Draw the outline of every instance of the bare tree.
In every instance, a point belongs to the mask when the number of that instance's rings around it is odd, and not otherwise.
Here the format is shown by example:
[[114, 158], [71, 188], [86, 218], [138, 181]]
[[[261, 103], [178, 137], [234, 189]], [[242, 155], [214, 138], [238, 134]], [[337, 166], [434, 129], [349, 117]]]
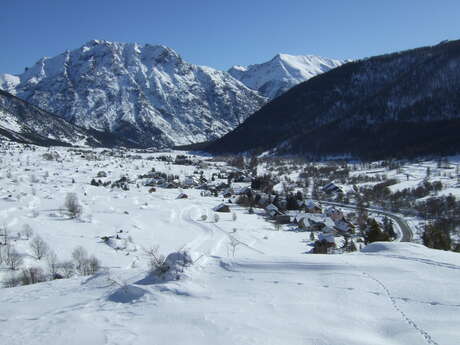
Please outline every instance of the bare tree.
[[32, 237], [34, 232], [33, 231], [32, 227], [28, 224], [24, 224], [22, 227], [22, 233], [26, 238], [28, 240]]
[[96, 273], [100, 268], [100, 263], [98, 259], [94, 256], [89, 257], [86, 251], [83, 247], [79, 246], [80, 247], [75, 248], [72, 253], [72, 257], [76, 264], [76, 270], [82, 275], [90, 275]]
[[58, 264], [58, 268], [59, 272], [63, 272], [62, 273], [65, 278], [69, 278], [70, 277], [74, 274], [75, 270], [75, 266], [73, 262], [71, 261], [65, 261]]
[[230, 236], [229, 248], [230, 247], [232, 251], [232, 256], [235, 257], [236, 250], [237, 246], [241, 244], [242, 243], [233, 236]]
[[72, 255], [72, 259], [73, 259], [75, 263], [75, 267], [78, 272], [82, 274], [82, 272], [84, 269], [85, 262], [88, 258], [88, 256], [87, 252], [82, 246], [78, 246], [73, 250]]
[[30, 267], [22, 270], [21, 274], [19, 278], [21, 281], [22, 285], [28, 285], [46, 281], [46, 277], [44, 273], [42, 268], [38, 267]]
[[93, 254], [87, 261], [87, 275], [95, 274], [95, 273], [99, 271], [100, 267], [101, 267], [100, 262]]
[[58, 273], [59, 266], [59, 262], [56, 254], [54, 251], [50, 250], [48, 253], [46, 258], [48, 269], [52, 278], [54, 279]]
[[80, 216], [82, 212], [82, 207], [79, 202], [78, 197], [76, 193], [67, 193], [65, 200], [64, 206], [68, 213], [71, 218], [76, 218]]
[[10, 269], [12, 270], [16, 270], [21, 266], [23, 262], [23, 258], [22, 257], [11, 245], [7, 245], [6, 248], [5, 252], [6, 252], [5, 262]]
[[30, 243], [30, 246], [32, 250], [34, 256], [37, 260], [41, 260], [42, 258], [46, 256], [49, 251], [49, 247], [47, 243], [39, 236], [38, 235], [34, 237]]

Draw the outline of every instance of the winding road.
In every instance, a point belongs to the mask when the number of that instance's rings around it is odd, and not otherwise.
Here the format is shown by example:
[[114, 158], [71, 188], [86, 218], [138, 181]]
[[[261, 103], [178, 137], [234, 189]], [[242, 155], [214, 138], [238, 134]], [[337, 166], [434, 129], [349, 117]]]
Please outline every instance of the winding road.
[[[413, 232], [412, 230], [404, 218], [390, 212], [374, 208], [365, 208], [370, 212], [383, 215], [395, 221], [398, 225], [401, 231], [400, 238], [400, 242], [411, 242], [413, 238]], [[317, 202], [328, 205], [338, 206], [344, 208], [355, 209], [359, 208], [355, 205], [344, 204], [333, 202], [317, 200]]]

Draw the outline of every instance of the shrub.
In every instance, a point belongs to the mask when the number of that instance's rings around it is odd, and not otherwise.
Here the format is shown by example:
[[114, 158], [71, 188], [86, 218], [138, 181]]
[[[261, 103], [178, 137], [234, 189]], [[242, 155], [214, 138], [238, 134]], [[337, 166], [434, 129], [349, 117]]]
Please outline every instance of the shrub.
[[23, 262], [23, 258], [22, 257], [12, 246], [8, 245], [5, 251], [6, 256], [5, 258], [5, 262], [10, 269], [12, 270], [16, 270], [21, 266]]
[[21, 232], [26, 238], [28, 240], [32, 237], [33, 233], [33, 231], [32, 227], [28, 224], [24, 224]]
[[43, 257], [47, 255], [49, 251], [49, 247], [45, 241], [39, 236], [38, 235], [34, 237], [30, 243], [30, 246], [32, 250], [34, 256], [37, 260], [41, 260]]
[[67, 193], [65, 200], [64, 206], [68, 213], [71, 218], [76, 218], [80, 216], [82, 212], [82, 208], [79, 202], [77, 195], [74, 193]]
[[72, 253], [72, 257], [75, 262], [75, 268], [79, 274], [84, 275], [91, 275], [97, 272], [100, 268], [100, 261], [94, 256], [88, 257], [87, 251], [83, 247], [79, 246], [80, 247], [75, 248]]
[[46, 281], [46, 277], [43, 271], [40, 267], [31, 267], [29, 268], [23, 269], [19, 277], [20, 281], [21, 281], [22, 285], [28, 285]]

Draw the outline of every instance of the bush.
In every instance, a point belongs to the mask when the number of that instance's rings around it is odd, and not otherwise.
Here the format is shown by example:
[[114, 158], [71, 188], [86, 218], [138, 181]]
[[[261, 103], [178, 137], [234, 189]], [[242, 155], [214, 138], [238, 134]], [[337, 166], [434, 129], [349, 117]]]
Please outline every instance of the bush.
[[45, 241], [39, 236], [37, 235], [38, 236], [34, 237], [30, 243], [30, 246], [32, 250], [34, 257], [38, 260], [40, 260], [47, 255], [49, 251], [49, 247]]
[[16, 270], [21, 266], [23, 262], [23, 258], [22, 257], [12, 246], [8, 245], [7, 246], [5, 250], [5, 260], [4, 260], [8, 267], [12, 270]]
[[25, 237], [28, 241], [32, 236], [33, 234], [33, 230], [32, 227], [28, 224], [24, 224], [21, 232]]
[[163, 255], [159, 252], [159, 248], [158, 246], [154, 246], [144, 251], [147, 256], [148, 256], [149, 262], [149, 269], [151, 273], [154, 273], [160, 276], [164, 274], [169, 270], [169, 266], [167, 265], [165, 261], [166, 259], [164, 255]]
[[46, 281], [47, 280], [45, 275], [43, 271], [40, 267], [31, 267], [29, 268], [23, 269], [20, 276], [19, 277], [20, 280], [22, 285], [28, 285]]
[[10, 288], [18, 286], [21, 284], [21, 280], [19, 276], [13, 273], [11, 273], [8, 277], [3, 280], [3, 286], [7, 288]]
[[82, 212], [82, 208], [79, 202], [77, 195], [74, 193], [67, 193], [65, 200], [64, 206], [68, 213], [71, 218], [76, 218], [80, 216]]

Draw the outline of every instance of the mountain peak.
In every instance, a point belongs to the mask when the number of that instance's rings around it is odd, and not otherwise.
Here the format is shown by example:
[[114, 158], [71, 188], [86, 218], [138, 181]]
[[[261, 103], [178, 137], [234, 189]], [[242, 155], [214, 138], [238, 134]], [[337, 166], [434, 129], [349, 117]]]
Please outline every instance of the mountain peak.
[[324, 58], [312, 55], [291, 55], [282, 53], [278, 53], [270, 60], [264, 63], [251, 65], [247, 67], [241, 66], [234, 66], [228, 72], [247, 86], [262, 93], [266, 97], [273, 99], [283, 93], [293, 86], [305, 81], [319, 74], [341, 65], [345, 61]]
[[212, 140], [234, 128], [266, 102], [266, 99], [226, 73], [215, 69], [196, 66], [184, 61], [176, 51], [163, 45], [111, 42], [103, 40], [92, 40], [87, 42], [80, 48], [69, 51], [50, 58], [43, 58], [16, 78], [7, 76], [0, 78], [0, 87], [7, 85], [5, 89], [36, 106], [60, 116], [69, 121], [82, 127], [114, 132], [121, 134], [143, 146], [157, 146], [185, 144], [201, 141]]

